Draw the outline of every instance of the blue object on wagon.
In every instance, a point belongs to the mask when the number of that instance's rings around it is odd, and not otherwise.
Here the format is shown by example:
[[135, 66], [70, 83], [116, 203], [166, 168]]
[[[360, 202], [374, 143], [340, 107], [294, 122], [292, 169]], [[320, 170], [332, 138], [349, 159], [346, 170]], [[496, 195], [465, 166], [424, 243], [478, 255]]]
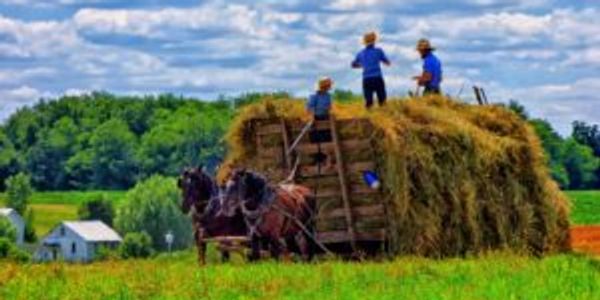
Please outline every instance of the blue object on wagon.
[[368, 186], [373, 189], [379, 189], [380, 185], [380, 181], [377, 175], [377, 174], [372, 171], [363, 171], [363, 179]]

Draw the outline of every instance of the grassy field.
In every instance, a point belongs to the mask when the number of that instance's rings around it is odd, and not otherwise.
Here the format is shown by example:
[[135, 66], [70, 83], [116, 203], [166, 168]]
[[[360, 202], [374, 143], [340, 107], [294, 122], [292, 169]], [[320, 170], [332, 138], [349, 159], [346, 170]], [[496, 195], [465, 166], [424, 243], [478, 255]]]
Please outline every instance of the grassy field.
[[[104, 196], [111, 200], [115, 205], [119, 204], [125, 195], [124, 191], [72, 191], [68, 192], [35, 192], [30, 200], [30, 207], [34, 210], [35, 218], [35, 222], [34, 226], [38, 236], [42, 236], [50, 230], [62, 220], [77, 220], [77, 208], [84, 202]], [[4, 204], [6, 200], [6, 195], [0, 192], [0, 203]]]
[[391, 262], [379, 263], [370, 262], [366, 263], [327, 262], [315, 264], [280, 264], [267, 262], [254, 265], [228, 264], [212, 264], [204, 268], [198, 268], [191, 252], [151, 260], [106, 262], [87, 265], [74, 265], [56, 264], [19, 266], [0, 262], [0, 298], [7, 299], [571, 299], [600, 299], [600, 262], [583, 256], [565, 255], [550, 257], [539, 260], [500, 253], [473, 259], [428, 260], [419, 258], [402, 258]]
[[589, 225], [592, 224], [600, 224], [600, 191], [570, 191], [566, 193], [572, 201], [571, 220], [573, 224]]
[[[576, 254], [561, 255], [538, 259], [503, 253], [494, 253], [477, 258], [438, 260], [407, 257], [388, 262], [353, 263], [333, 261], [310, 264], [280, 264], [268, 262], [247, 266], [238, 256], [231, 264], [218, 264], [214, 252], [210, 256], [212, 260], [206, 268], [198, 268], [192, 250], [148, 260], [113, 261], [83, 265], [71, 265], [58, 263], [17, 265], [9, 262], [0, 262], [0, 299], [596, 299], [600, 299], [600, 259]], [[36, 231], [45, 233], [60, 220], [76, 218], [77, 205], [92, 197], [83, 193], [36, 193], [32, 206], [36, 214]], [[572, 217], [574, 224], [600, 224], [600, 191], [592, 192], [567, 192], [573, 201]], [[118, 203], [123, 196], [123, 192], [108, 192], [109, 197]]]

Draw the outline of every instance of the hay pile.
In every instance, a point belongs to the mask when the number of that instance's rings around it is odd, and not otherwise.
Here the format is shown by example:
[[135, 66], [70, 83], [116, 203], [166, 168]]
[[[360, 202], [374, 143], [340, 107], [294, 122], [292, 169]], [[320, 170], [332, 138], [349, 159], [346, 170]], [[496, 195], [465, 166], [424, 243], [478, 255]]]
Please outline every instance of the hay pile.
[[[568, 201], [549, 176], [540, 142], [530, 126], [513, 113], [499, 106], [474, 106], [439, 97], [393, 100], [385, 107], [366, 112], [361, 103], [336, 105], [333, 112], [337, 119], [358, 117], [370, 120], [375, 132], [357, 132], [353, 134], [373, 137], [380, 160], [379, 164], [385, 192], [392, 215], [389, 221], [389, 235], [392, 251], [397, 254], [409, 254], [437, 257], [468, 255], [494, 249], [511, 249], [518, 252], [538, 255], [569, 249]], [[279, 117], [288, 120], [309, 120], [302, 100], [265, 100], [263, 102], [245, 107], [236, 118], [226, 138], [229, 146], [229, 155], [219, 175], [223, 177], [232, 166], [245, 166], [260, 170], [255, 158], [257, 154], [253, 143], [254, 129], [250, 125], [252, 119]]]

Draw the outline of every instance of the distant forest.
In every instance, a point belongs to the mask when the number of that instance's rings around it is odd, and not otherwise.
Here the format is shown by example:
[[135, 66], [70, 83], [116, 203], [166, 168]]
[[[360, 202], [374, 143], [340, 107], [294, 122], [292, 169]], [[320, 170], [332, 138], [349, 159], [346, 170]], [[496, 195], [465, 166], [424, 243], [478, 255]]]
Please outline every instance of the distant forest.
[[[88, 95], [76, 96], [66, 96], [56, 100], [40, 100], [35, 106], [20, 109], [0, 126], [0, 190], [4, 190], [5, 179], [20, 172], [28, 173], [36, 190], [128, 189], [138, 181], [155, 174], [171, 176], [177, 175], [183, 167], [203, 164], [212, 168], [220, 163], [225, 153], [225, 146], [222, 139], [237, 110], [242, 106], [268, 96], [274, 98], [288, 97], [287, 93], [263, 94], [254, 93], [210, 102], [168, 95], [138, 97], [118, 96], [102, 92], [95, 92]], [[564, 189], [585, 189], [600, 188], [600, 132], [598, 126], [577, 121], [573, 123], [573, 133], [569, 138], [563, 138], [544, 120], [529, 118], [523, 107], [516, 102], [511, 102], [509, 107], [531, 123], [540, 137], [547, 154], [548, 164], [553, 177]], [[333, 98], [337, 101], [353, 101], [361, 98], [347, 91], [336, 91]]]

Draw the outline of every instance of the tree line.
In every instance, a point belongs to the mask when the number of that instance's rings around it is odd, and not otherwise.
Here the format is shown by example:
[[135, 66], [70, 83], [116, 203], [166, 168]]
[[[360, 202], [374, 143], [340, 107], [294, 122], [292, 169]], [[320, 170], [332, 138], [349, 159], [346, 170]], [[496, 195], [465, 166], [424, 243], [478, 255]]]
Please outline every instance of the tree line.
[[545, 152], [547, 163], [551, 174], [554, 180], [559, 184], [562, 189], [569, 189], [573, 190], [584, 189], [600, 189], [600, 127], [596, 124], [588, 124], [582, 121], [574, 121], [572, 124], [572, 131], [569, 136], [563, 137], [558, 134], [548, 121], [537, 118], [530, 118], [528, 113], [522, 105], [515, 101], [510, 101], [508, 107], [530, 123], [533, 127], [540, 139]]
[[[0, 192], [6, 188], [6, 178], [22, 172], [30, 175], [34, 189], [42, 190], [130, 189], [136, 183], [153, 175], [176, 176], [183, 167], [202, 164], [212, 168], [219, 164], [225, 153], [223, 137], [236, 112], [241, 106], [257, 101], [265, 96], [276, 98], [289, 97], [287, 93], [264, 94], [254, 93], [232, 98], [221, 97], [218, 101], [204, 101], [167, 94], [156, 96], [117, 96], [103, 92], [95, 92], [87, 95], [75, 96], [65, 96], [53, 101], [41, 100], [32, 107], [22, 108], [12, 115], [0, 128]], [[579, 121], [574, 122], [572, 135], [562, 138], [546, 120], [530, 118], [522, 105], [513, 101], [507, 106], [529, 122], [540, 137], [548, 159], [548, 165], [554, 179], [565, 189], [585, 189], [600, 188], [600, 131], [597, 125], [592, 125]], [[354, 101], [361, 98], [349, 91], [334, 91], [334, 100], [343, 102]]]

